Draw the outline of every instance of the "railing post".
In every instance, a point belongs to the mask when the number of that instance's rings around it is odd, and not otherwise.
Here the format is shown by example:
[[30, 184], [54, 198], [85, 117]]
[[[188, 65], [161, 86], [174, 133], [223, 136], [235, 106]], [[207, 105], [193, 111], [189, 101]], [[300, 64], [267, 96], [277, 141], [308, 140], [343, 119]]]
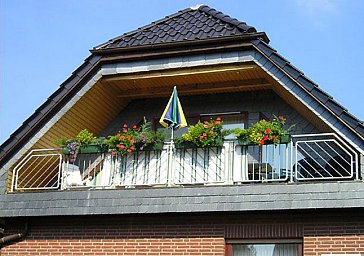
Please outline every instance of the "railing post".
[[290, 150], [290, 170], [291, 168], [290, 175], [290, 181], [288, 181], [292, 183], [294, 182], [293, 173], [295, 171], [297, 171], [296, 160], [293, 164], [293, 156], [294, 144], [292, 140], [292, 138], [289, 144]]
[[174, 144], [172, 139], [168, 147], [168, 159], [167, 182], [167, 186], [171, 187], [173, 185], [174, 173], [173, 169], [174, 167]]

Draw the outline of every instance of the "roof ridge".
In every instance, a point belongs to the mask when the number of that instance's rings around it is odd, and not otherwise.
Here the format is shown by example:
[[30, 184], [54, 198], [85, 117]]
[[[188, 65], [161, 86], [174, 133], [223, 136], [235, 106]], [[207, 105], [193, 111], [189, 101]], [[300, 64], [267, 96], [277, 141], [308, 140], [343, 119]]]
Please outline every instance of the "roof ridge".
[[165, 16], [164, 18], [154, 21], [149, 24], [133, 30], [122, 34], [122, 35], [119, 36], [111, 39], [106, 42], [101, 44], [94, 47], [94, 49], [100, 48], [107, 44], [111, 43], [124, 37], [129, 36], [136, 33], [140, 32], [158, 24], [170, 19], [173, 18], [177, 17], [193, 9], [189, 8], [186, 8], [186, 9], [181, 10], [173, 14]]
[[247, 23], [239, 20], [228, 15], [223, 13], [224, 12], [217, 11], [217, 10], [206, 5], [201, 5], [199, 8], [199, 10], [220, 20], [226, 23], [228, 23], [236, 27], [250, 33], [254, 32], [258, 32], [257, 31], [254, 27], [247, 25]]
[[258, 31], [255, 28], [246, 24], [246, 22], [239, 21], [238, 19], [234, 18], [204, 4], [199, 4], [179, 11], [156, 21], [154, 21], [149, 24], [136, 29], [109, 40], [108, 41], [92, 48], [95, 50], [100, 49], [108, 45], [115, 43], [119, 40], [122, 40], [132, 36], [138, 33], [142, 33], [142, 32], [167, 21], [183, 15], [187, 13], [193, 16], [192, 12], [197, 12], [205, 14], [218, 21], [221, 21], [221, 23], [230, 24], [234, 28], [238, 29], [242, 33], [253, 33]]

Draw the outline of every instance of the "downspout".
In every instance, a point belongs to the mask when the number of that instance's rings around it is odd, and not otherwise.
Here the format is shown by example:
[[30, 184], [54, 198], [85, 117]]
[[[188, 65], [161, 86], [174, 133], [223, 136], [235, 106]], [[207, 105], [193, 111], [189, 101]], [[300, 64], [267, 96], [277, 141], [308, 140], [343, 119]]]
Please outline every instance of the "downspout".
[[28, 220], [26, 220], [23, 232], [21, 233], [14, 234], [6, 236], [0, 239], [0, 248], [2, 248], [4, 244], [5, 244], [17, 241], [18, 240], [25, 237], [27, 235], [28, 231]]

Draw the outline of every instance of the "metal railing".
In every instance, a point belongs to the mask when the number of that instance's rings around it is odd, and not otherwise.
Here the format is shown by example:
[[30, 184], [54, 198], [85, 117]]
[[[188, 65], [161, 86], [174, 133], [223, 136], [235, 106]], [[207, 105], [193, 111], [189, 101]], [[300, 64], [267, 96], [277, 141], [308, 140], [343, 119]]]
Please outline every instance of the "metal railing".
[[29, 152], [15, 167], [13, 170], [12, 183], [11, 188], [11, 192], [21, 190], [33, 190], [56, 189], [60, 188], [60, 180], [62, 161], [62, 155], [58, 149], [34, 149]]
[[296, 135], [293, 136], [293, 148], [292, 153], [294, 160], [294, 179], [298, 181], [317, 180], [350, 179], [354, 178], [359, 179], [358, 154], [346, 143], [335, 134], [331, 133], [327, 133], [325, 134], [318, 134]]
[[240, 145], [234, 140], [224, 142], [222, 147], [176, 149], [167, 143], [162, 150], [142, 151], [122, 156], [114, 156], [110, 153], [84, 154], [79, 154], [75, 160], [65, 157], [56, 149], [33, 150], [15, 166], [12, 184], [12, 191], [45, 189], [102, 188], [149, 186], [170, 186], [249, 183], [256, 182], [299, 182], [319, 180], [359, 179], [358, 154], [341, 139], [334, 134], [311, 134], [309, 135], [293, 135], [290, 143], [275, 145]]

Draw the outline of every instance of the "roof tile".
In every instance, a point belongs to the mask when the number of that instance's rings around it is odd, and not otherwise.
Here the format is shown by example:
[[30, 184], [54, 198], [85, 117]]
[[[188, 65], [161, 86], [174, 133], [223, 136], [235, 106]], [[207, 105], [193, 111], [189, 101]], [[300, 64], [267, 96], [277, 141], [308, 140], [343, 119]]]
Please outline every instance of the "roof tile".
[[[94, 48], [98, 50], [105, 49], [121, 48], [125, 47], [138, 46], [153, 44], [177, 42], [183, 41], [202, 40], [208, 38], [217, 38], [222, 36], [239, 35], [243, 35], [256, 32], [255, 28], [247, 25], [245, 22], [241, 22], [211, 8], [205, 5], [198, 7], [197, 10], [189, 8], [178, 12], [165, 18], [133, 31], [122, 35]], [[208, 34], [206, 35], [200, 34], [202, 33], [200, 32]]]

